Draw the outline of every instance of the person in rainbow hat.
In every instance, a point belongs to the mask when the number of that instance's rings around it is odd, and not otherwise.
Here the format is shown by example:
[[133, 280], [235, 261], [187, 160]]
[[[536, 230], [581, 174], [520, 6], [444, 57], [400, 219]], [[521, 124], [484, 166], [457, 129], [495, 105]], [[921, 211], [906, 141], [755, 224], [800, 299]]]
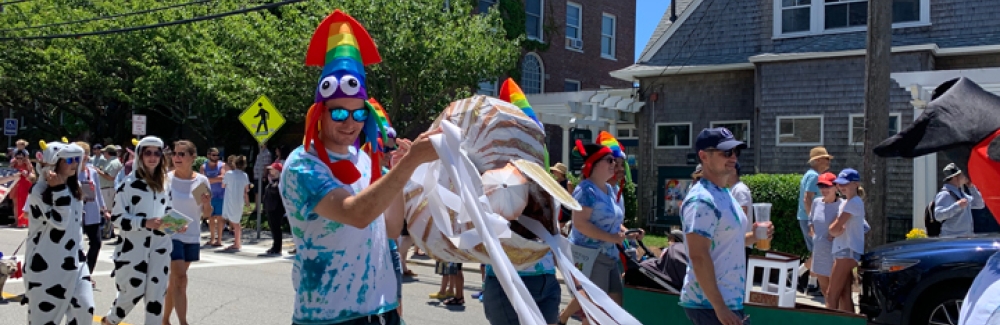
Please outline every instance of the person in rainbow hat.
[[296, 247], [292, 277], [296, 293], [292, 324], [400, 324], [396, 279], [391, 261], [386, 226], [401, 227], [403, 216], [402, 189], [419, 164], [436, 160], [437, 155], [427, 138], [435, 132], [425, 133], [412, 142], [403, 139], [399, 141], [400, 148], [393, 153], [394, 169], [382, 177], [378, 155], [371, 157], [360, 148], [368, 143], [376, 153], [382, 149], [377, 137], [388, 135], [368, 99], [364, 67], [381, 61], [373, 40], [356, 20], [337, 9], [321, 22], [311, 39], [305, 65], [323, 67], [313, 104], [307, 113], [304, 142], [287, 157], [280, 179], [279, 190], [286, 208]]
[[622, 146], [619, 141], [606, 131], [601, 131], [596, 139], [596, 143], [612, 149], [612, 156], [615, 160], [615, 174], [610, 182], [615, 192], [615, 197], [616, 203], [620, 206], [623, 211], [625, 210], [623, 193], [626, 184], [632, 184], [632, 180], [629, 166], [626, 162], [626, 155]]

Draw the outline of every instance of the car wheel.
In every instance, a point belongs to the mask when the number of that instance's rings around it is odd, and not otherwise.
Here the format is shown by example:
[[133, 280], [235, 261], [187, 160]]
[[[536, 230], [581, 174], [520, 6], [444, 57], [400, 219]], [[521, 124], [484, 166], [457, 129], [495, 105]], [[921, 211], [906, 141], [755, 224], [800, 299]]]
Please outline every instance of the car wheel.
[[925, 293], [925, 297], [921, 303], [914, 308], [910, 320], [911, 325], [958, 325], [963, 300], [967, 290], [951, 289], [945, 290], [936, 290]]

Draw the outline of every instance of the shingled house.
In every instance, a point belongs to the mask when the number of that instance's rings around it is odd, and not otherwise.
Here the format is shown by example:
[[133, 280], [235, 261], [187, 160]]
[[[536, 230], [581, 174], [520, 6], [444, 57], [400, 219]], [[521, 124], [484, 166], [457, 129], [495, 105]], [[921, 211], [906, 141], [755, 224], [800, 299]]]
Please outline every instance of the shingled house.
[[[739, 159], [745, 170], [761, 173], [804, 173], [809, 149], [822, 144], [834, 155], [833, 168], [862, 167], [864, 130], [864, 63], [867, 11], [867, 0], [673, 0], [636, 64], [610, 74], [624, 80], [639, 81], [645, 106], [636, 117], [639, 142], [640, 207], [655, 224], [678, 223], [675, 200], [694, 166], [693, 139], [702, 128], [725, 125], [750, 146]], [[959, 75], [978, 76], [973, 79], [998, 92], [1000, 76], [1000, 62], [1000, 3], [990, 0], [893, 0], [892, 75], [894, 80], [890, 108], [890, 134], [907, 126], [921, 111], [930, 91], [940, 82]], [[890, 159], [888, 171], [888, 211], [890, 239], [899, 239], [912, 227], [922, 227], [923, 209], [940, 186], [939, 168], [948, 162], [941, 155], [914, 160]]]

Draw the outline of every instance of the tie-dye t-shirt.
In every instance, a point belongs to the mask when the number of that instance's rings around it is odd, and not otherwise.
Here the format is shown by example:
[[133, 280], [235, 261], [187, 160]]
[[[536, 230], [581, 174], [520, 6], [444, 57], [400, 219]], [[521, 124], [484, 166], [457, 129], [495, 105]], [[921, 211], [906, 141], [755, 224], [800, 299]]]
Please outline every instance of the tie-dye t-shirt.
[[959, 325], [988, 324], [1000, 324], [1000, 252], [993, 254], [984, 267], [975, 279], [964, 300], [960, 313]]
[[[702, 178], [689, 191], [682, 206], [682, 222], [685, 235], [696, 234], [711, 239], [710, 255], [714, 268], [718, 288], [727, 307], [732, 310], [743, 310], [746, 271], [745, 242], [745, 234], [749, 231], [750, 225], [744, 213], [727, 189], [721, 188]], [[682, 307], [696, 309], [709, 309], [713, 308], [697, 280], [689, 258], [689, 263], [681, 292], [680, 303]]]
[[369, 185], [371, 160], [367, 155], [352, 148], [350, 155], [339, 155], [328, 152], [331, 161], [351, 159], [363, 175], [355, 184], [345, 185], [335, 179], [327, 167], [316, 157], [314, 152], [306, 152], [301, 146], [290, 154], [285, 163], [279, 187], [288, 215], [297, 252], [295, 256], [292, 273], [293, 286], [296, 292], [293, 315], [293, 321], [298, 324], [322, 324], [337, 323], [393, 310], [398, 305], [396, 279], [390, 254], [384, 216], [379, 217], [365, 228], [360, 229], [321, 217], [313, 211], [320, 200], [329, 192], [342, 187], [352, 194], [356, 194]]
[[[603, 192], [593, 183], [589, 180], [582, 180], [574, 190], [573, 197], [584, 207], [593, 209], [589, 220], [599, 229], [612, 234], [619, 234], [624, 218], [624, 213], [619, 205], [615, 202], [613, 189], [611, 185], [605, 184], [607, 193]], [[574, 227], [571, 231], [568, 240], [573, 244], [589, 248], [599, 249], [599, 251], [615, 261], [619, 261], [619, 252], [615, 243], [606, 242], [585, 236]]]
[[[538, 262], [532, 266], [517, 272], [518, 276], [533, 276], [551, 274], [555, 274], [556, 269], [554, 257], [551, 251], [550, 251]], [[496, 275], [491, 264], [487, 264], [485, 268], [486, 270], [486, 275], [495, 277]]]

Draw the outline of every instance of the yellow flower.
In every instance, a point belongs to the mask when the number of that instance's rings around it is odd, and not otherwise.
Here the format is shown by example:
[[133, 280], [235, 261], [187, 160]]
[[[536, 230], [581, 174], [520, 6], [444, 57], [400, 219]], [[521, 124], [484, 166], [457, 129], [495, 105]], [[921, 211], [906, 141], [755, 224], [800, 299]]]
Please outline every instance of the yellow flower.
[[927, 238], [927, 236], [926, 232], [922, 229], [918, 228], [914, 228], [906, 235], [906, 239]]

